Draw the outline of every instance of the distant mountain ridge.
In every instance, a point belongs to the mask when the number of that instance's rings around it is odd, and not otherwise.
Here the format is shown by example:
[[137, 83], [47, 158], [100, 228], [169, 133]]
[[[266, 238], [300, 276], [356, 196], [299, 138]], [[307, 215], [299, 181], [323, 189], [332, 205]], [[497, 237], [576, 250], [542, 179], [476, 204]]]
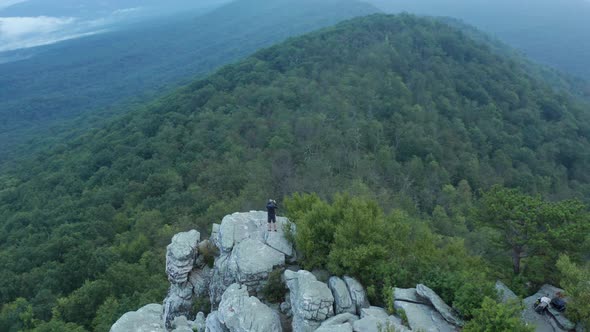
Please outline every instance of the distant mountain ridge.
[[[353, 0], [347, 1], [325, 0], [318, 1], [268, 0], [238, 0], [203, 16], [195, 17], [189, 13], [176, 19], [137, 25], [133, 28], [61, 43], [39, 49], [36, 56], [15, 52], [15, 56], [25, 57], [22, 61], [0, 64], [0, 139], [3, 143], [0, 147], [0, 164], [18, 155], [29, 154], [29, 150], [39, 144], [44, 145], [54, 136], [53, 132], [65, 129], [49, 130], [52, 125], [103, 109], [110, 110], [96, 117], [109, 117], [105, 114], [121, 112], [125, 107], [112, 108], [122, 102], [144, 101], [148, 98], [161, 95], [172, 88], [189, 82], [198, 75], [202, 75], [222, 65], [239, 59], [263, 47], [293, 36], [336, 23], [347, 18], [378, 12], [375, 7]], [[36, 137], [40, 141], [17, 148], [19, 144]], [[79, 128], [81, 124], [70, 124], [66, 128]]]
[[[559, 91], [512, 56], [498, 54], [460, 30], [436, 20], [406, 15], [370, 15], [302, 36], [262, 50], [247, 59], [225, 67], [159, 100], [140, 106], [42, 152], [0, 177], [0, 302], [29, 307], [41, 324], [66, 324], [85, 329], [109, 326], [123, 313], [162, 300], [168, 284], [161, 274], [164, 269], [163, 251], [173, 233], [192, 228], [208, 233], [211, 222], [230, 212], [255, 210], [270, 197], [280, 198], [296, 192], [313, 192], [319, 197], [331, 197], [340, 191], [374, 198], [385, 210], [399, 209], [411, 216], [445, 215], [444, 201], [459, 191], [469, 197], [498, 183], [551, 199], [590, 198], [590, 116], [587, 103], [566, 92]], [[462, 219], [465, 231], [473, 221]]]

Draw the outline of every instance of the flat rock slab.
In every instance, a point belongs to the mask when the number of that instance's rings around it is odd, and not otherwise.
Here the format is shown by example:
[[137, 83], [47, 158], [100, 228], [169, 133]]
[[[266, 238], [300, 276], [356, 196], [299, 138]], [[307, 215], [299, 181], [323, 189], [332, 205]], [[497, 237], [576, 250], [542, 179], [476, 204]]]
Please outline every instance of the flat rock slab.
[[464, 324], [463, 320], [456, 314], [454, 310], [443, 301], [433, 290], [426, 286], [422, 284], [418, 284], [416, 288], [417, 293], [422, 297], [428, 299], [429, 301], [445, 320], [450, 323], [457, 326], [463, 326]]
[[534, 326], [536, 332], [556, 332], [567, 331], [572, 329], [576, 326], [562, 314], [553, 309], [549, 309], [549, 313], [546, 312], [542, 315], [535, 312], [533, 306], [535, 301], [539, 298], [545, 296], [551, 298], [556, 297], [558, 293], [562, 293], [565, 291], [550, 285], [543, 285], [537, 293], [524, 299], [523, 301], [525, 308], [523, 311], [522, 318], [527, 324]]
[[115, 322], [111, 327], [110, 332], [166, 332], [161, 316], [162, 312], [162, 305], [158, 304], [149, 304], [136, 311], [126, 313]]
[[455, 332], [460, 330], [455, 326], [450, 324], [432, 307], [427, 305], [407, 302], [403, 301], [395, 301], [394, 306], [396, 310], [403, 309], [407, 317], [410, 328], [415, 331], [434, 332]]
[[416, 290], [416, 288], [410, 288], [406, 289], [400, 288], [393, 288], [393, 293], [394, 301], [396, 300], [425, 304], [429, 304], [429, 301], [419, 296]]
[[232, 252], [230, 260], [235, 261], [237, 268], [237, 277], [238, 281], [247, 281], [261, 274], [267, 274], [271, 272], [275, 266], [281, 266], [285, 264], [285, 255], [282, 253], [266, 245], [259, 240], [251, 239], [245, 239], [235, 246]]

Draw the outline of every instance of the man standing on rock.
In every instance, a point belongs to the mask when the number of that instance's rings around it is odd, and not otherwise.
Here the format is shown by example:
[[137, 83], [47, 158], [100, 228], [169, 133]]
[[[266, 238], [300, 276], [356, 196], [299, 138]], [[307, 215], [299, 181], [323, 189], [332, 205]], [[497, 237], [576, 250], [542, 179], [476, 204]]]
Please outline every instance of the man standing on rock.
[[278, 207], [275, 200], [271, 199], [269, 199], [266, 207], [268, 212], [268, 230], [269, 232], [273, 230], [273, 227], [275, 232], [277, 231], [276, 220], [276, 210]]

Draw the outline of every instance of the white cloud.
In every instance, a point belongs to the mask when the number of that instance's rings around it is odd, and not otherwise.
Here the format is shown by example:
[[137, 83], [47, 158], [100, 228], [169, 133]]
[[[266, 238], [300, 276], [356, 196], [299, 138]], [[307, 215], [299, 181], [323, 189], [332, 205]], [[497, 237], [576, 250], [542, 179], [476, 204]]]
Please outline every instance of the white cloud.
[[19, 3], [24, 2], [29, 0], [0, 0], [0, 9], [2, 9], [13, 5]]
[[72, 24], [77, 20], [73, 18], [62, 18], [54, 17], [41, 16], [37, 17], [0, 17], [0, 40], [12, 40], [24, 38], [33, 35], [44, 35], [56, 32], [63, 29]]

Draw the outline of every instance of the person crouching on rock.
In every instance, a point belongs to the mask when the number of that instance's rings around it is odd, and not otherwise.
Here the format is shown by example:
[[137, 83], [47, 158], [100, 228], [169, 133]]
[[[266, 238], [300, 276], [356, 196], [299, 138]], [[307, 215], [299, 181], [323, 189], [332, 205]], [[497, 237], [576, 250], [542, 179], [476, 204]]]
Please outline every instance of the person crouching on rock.
[[550, 304], [551, 300], [550, 298], [544, 296], [540, 298], [534, 303], [534, 308], [537, 313], [542, 314], [543, 314]]
[[274, 229], [275, 233], [277, 231], [276, 220], [276, 209], [279, 209], [275, 200], [269, 199], [266, 207], [268, 212], [268, 231], [272, 231]]

